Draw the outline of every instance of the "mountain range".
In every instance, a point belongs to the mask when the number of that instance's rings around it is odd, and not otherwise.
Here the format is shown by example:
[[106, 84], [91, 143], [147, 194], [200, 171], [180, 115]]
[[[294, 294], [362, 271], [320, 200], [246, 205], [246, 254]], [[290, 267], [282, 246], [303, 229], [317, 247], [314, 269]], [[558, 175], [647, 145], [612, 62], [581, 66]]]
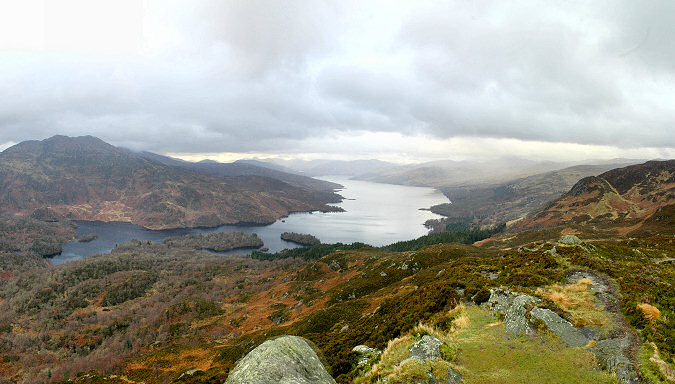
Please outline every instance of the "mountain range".
[[0, 153], [0, 204], [6, 213], [27, 215], [36, 209], [46, 207], [70, 219], [132, 222], [153, 229], [212, 226], [243, 223], [270, 223], [293, 212], [318, 210], [331, 211], [337, 209], [327, 204], [341, 201], [341, 197], [333, 192], [339, 185], [249, 165], [207, 164], [193, 164], [146, 153], [137, 154], [108, 144], [92, 136], [75, 137], [56, 136], [42, 141], [29, 141], [18, 144]]

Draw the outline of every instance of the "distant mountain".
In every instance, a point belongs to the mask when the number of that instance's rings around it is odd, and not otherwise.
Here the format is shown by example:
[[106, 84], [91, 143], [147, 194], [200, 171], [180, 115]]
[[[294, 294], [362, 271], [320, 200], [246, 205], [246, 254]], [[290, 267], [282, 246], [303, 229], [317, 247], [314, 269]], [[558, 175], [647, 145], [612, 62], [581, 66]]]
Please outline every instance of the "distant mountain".
[[342, 185], [297, 174], [268, 167], [263, 167], [247, 161], [237, 161], [233, 163], [221, 163], [208, 160], [195, 163], [156, 154], [149, 152], [141, 152], [140, 156], [166, 165], [183, 168], [219, 177], [250, 176], [260, 176], [273, 178], [298, 187], [319, 191], [328, 192], [332, 193], [333, 190], [342, 188]]
[[182, 227], [211, 226], [240, 223], [270, 223], [292, 212], [318, 210], [335, 210], [326, 204], [340, 201], [340, 197], [329, 190], [330, 186], [321, 182], [322, 190], [312, 189], [265, 176], [248, 174], [219, 175], [200, 170], [220, 166], [219, 164], [201, 164], [191, 170], [174, 158], [174, 164], [168, 164], [157, 157], [139, 155], [113, 146], [91, 136], [75, 137], [56, 136], [42, 141], [27, 141], [9, 148], [0, 154], [0, 207], [4, 212], [26, 214], [47, 206], [57, 213], [72, 219], [133, 222], [152, 229]]
[[520, 178], [503, 183], [488, 185], [471, 185], [440, 188], [452, 203], [441, 204], [430, 208], [434, 212], [452, 218], [481, 218], [481, 224], [493, 225], [522, 218], [543, 208], [550, 202], [569, 190], [577, 181], [585, 177], [597, 175], [608, 170], [627, 165], [625, 164], [604, 164], [600, 165], [580, 165]]
[[472, 185], [490, 185], [553, 170], [564, 168], [570, 165], [564, 163], [546, 162], [538, 162], [517, 158], [504, 158], [490, 161], [436, 161], [412, 165], [383, 167], [357, 176], [357, 179], [362, 180], [394, 184], [434, 187], [436, 188]]
[[350, 177], [357, 176], [371, 172], [377, 169], [384, 168], [399, 167], [392, 163], [374, 159], [366, 160], [354, 160], [350, 161], [340, 160], [327, 160], [319, 159], [310, 161], [296, 160], [275, 160], [275, 163], [285, 167], [302, 173], [309, 176], [324, 176], [328, 175], [339, 176], [348, 176]]
[[254, 159], [241, 159], [234, 162], [234, 164], [247, 164], [256, 166], [264, 168], [267, 168], [283, 172], [290, 173], [297, 173], [292, 169], [270, 161], [266, 161]]
[[660, 222], [664, 223], [663, 230], [667, 228], [673, 217], [666, 217], [666, 221], [660, 221], [659, 217], [664, 215], [663, 211], [672, 212], [675, 201], [675, 159], [666, 161], [650, 161], [643, 164], [629, 166], [608, 171], [598, 176], [592, 176], [581, 179], [570, 190], [541, 211], [516, 224], [512, 230], [521, 230], [555, 226], [565, 224], [575, 224], [597, 229], [614, 229], [620, 234], [626, 234], [638, 230], [644, 225], [649, 226], [653, 233]]

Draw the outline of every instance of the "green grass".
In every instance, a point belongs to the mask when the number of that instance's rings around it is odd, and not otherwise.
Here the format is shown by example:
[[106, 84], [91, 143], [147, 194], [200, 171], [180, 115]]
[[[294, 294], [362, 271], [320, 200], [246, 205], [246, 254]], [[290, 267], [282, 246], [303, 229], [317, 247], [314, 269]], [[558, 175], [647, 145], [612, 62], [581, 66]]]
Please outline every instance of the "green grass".
[[541, 334], [537, 336], [508, 339], [504, 329], [504, 325], [489, 313], [477, 307], [468, 307], [465, 312], [469, 320], [468, 325], [458, 330], [455, 337], [460, 350], [455, 368], [464, 376], [464, 384], [479, 383], [502, 384], [519, 383], [616, 383], [616, 377], [597, 369], [595, 357], [592, 353], [584, 349], [567, 347], [564, 343], [546, 334]]

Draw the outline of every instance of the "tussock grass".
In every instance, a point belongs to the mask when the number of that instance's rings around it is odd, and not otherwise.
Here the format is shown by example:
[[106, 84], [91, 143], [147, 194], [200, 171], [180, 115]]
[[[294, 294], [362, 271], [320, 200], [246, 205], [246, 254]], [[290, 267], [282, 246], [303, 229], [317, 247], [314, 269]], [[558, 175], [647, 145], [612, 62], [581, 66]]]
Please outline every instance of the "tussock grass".
[[658, 320], [661, 316], [661, 314], [659, 309], [647, 303], [642, 303], [637, 305], [637, 306], [642, 312], [645, 318], [646, 319], [653, 325], [657, 319]]
[[592, 283], [588, 278], [583, 278], [573, 284], [562, 285], [556, 284], [536, 289], [536, 293], [540, 296], [549, 300], [556, 304], [559, 308], [568, 313], [572, 316], [572, 321], [575, 326], [586, 326], [590, 325], [599, 326], [604, 326], [610, 323], [611, 319], [607, 313], [602, 310], [602, 306], [589, 289]]
[[[459, 328], [468, 325], [469, 319], [463, 314], [466, 308], [462, 303], [444, 314], [439, 314], [434, 317], [447, 317], [453, 319], [451, 329], [444, 331], [433, 325], [421, 322], [404, 335], [389, 341], [381, 356], [380, 360], [354, 380], [354, 384], [394, 382], [419, 382], [428, 380], [427, 372], [432, 371], [437, 378], [444, 380], [447, 376], [448, 368], [452, 366], [449, 360], [457, 359], [458, 351], [457, 346], [454, 342], [454, 336]], [[409, 347], [423, 335], [435, 337], [445, 344], [441, 345], [442, 359], [422, 363], [414, 359], [410, 359]], [[432, 321], [438, 319], [432, 318]]]

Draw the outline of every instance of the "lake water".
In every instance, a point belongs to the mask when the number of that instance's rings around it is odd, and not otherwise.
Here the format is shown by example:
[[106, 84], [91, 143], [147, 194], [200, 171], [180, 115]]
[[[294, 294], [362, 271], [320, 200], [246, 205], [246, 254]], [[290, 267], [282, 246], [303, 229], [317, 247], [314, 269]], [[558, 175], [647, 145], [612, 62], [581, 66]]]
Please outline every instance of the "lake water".
[[[52, 263], [57, 264], [97, 254], [110, 252], [115, 246], [123, 244], [133, 239], [161, 242], [165, 237], [190, 234], [204, 234], [216, 232], [231, 232], [238, 231], [257, 234], [272, 253], [287, 248], [294, 248], [300, 245], [280, 239], [280, 233], [285, 232], [308, 233], [317, 237], [324, 243], [340, 242], [344, 243], [361, 242], [377, 246], [387, 245], [397, 241], [413, 239], [425, 235], [428, 230], [422, 225], [426, 220], [441, 217], [428, 211], [419, 209], [442, 203], [448, 203], [448, 199], [440, 192], [430, 188], [404, 186], [353, 180], [337, 177], [322, 177], [321, 179], [342, 184], [345, 188], [339, 192], [346, 199], [339, 205], [347, 212], [319, 213], [297, 213], [267, 226], [223, 226], [215, 228], [156, 230], [149, 230], [137, 225], [115, 222], [111, 223], [99, 222], [78, 221], [77, 237], [92, 234], [98, 235], [98, 239], [87, 243], [71, 242], [64, 245], [62, 254], [52, 258]], [[250, 250], [234, 250], [227, 253], [250, 253]]]

